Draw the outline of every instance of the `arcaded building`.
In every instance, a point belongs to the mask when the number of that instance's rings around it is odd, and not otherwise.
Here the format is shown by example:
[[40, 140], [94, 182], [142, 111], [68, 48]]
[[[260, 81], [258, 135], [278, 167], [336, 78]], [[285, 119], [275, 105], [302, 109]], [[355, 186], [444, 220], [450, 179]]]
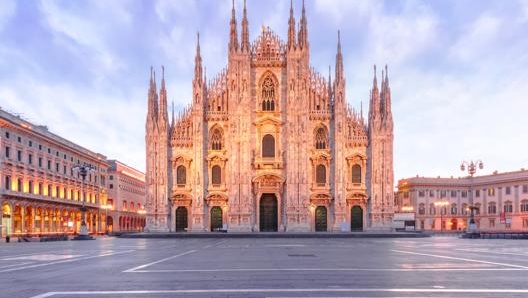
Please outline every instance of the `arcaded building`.
[[197, 39], [194, 76], [192, 82], [193, 99], [188, 107], [170, 119], [167, 109], [167, 94], [163, 71], [159, 91], [155, 74], [151, 71], [146, 122], [146, 232], [170, 231], [289, 232], [330, 231], [360, 231], [370, 229], [390, 229], [392, 220], [394, 199], [393, 186], [393, 124], [389, 83], [387, 68], [382, 69], [379, 87], [375, 70], [371, 92], [368, 119], [348, 105], [339, 31], [333, 74], [323, 75], [310, 66], [310, 49], [307, 18], [303, 7], [300, 22], [296, 22], [292, 7], [285, 28], [288, 40], [283, 41], [269, 27], [265, 29], [250, 43], [248, 15], [244, 6], [240, 34], [234, 6], [230, 23], [226, 26], [228, 55], [226, 68], [207, 81]]
[[478, 231], [528, 231], [528, 170], [523, 169], [516, 171], [471, 177], [448, 178], [416, 177], [403, 179], [398, 182], [397, 205], [397, 210], [413, 210], [416, 215], [416, 228], [422, 230], [449, 231], [463, 231], [467, 230], [470, 213], [470, 207], [474, 209], [474, 217]]
[[[106, 201], [107, 191], [106, 187], [107, 161], [105, 156], [87, 149], [50, 132], [47, 127], [33, 124], [17, 116], [0, 109], [0, 205], [2, 209], [1, 235], [26, 236], [79, 232], [81, 220], [81, 206], [86, 206], [86, 222], [89, 233], [102, 232], [105, 225], [105, 220], [100, 211], [100, 204]], [[83, 185], [82, 176], [74, 167], [78, 165], [88, 165], [94, 168], [95, 172], [87, 174]]]

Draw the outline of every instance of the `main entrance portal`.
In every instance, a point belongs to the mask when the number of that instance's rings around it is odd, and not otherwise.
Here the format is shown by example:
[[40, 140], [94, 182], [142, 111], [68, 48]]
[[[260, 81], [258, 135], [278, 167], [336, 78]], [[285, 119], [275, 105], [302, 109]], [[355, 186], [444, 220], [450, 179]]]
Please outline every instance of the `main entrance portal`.
[[351, 212], [351, 231], [363, 231], [363, 211], [361, 207], [356, 205], [352, 207]]
[[176, 210], [175, 219], [176, 217], [175, 226], [175, 231], [177, 232], [181, 232], [186, 231], [188, 223], [188, 219], [187, 208], [185, 207], [178, 207]]
[[275, 194], [263, 194], [260, 200], [260, 232], [278, 232], [278, 209], [277, 204], [278, 206], [277, 199]]

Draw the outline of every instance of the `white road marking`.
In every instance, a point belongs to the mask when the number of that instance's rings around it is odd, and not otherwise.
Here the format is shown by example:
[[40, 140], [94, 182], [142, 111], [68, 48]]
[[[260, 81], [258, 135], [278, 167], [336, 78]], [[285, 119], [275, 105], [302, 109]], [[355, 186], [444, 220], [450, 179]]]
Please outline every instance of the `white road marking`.
[[431, 267], [429, 268], [237, 268], [215, 269], [163, 269], [141, 270], [134, 270], [130, 269], [122, 272], [147, 273], [190, 273], [201, 272], [205, 273], [210, 272], [210, 273], [227, 272], [295, 272], [313, 272], [334, 271], [338, 272], [355, 271], [376, 271], [399, 272], [413, 272], [417, 271], [428, 272], [436, 272], [443, 271], [447, 272], [456, 271], [526, 271], [528, 269], [514, 268], [439, 268]]
[[48, 292], [30, 298], [44, 298], [62, 295], [135, 295], [158, 294], [201, 294], [236, 293], [320, 293], [343, 293], [348, 292], [389, 293], [462, 293], [471, 294], [484, 293], [488, 294], [492, 293], [497, 294], [528, 294], [528, 289], [445, 289], [403, 288], [348, 288], [336, 289], [322, 288], [300, 289], [284, 288], [286, 289], [267, 289], [216, 289], [160, 290], [136, 290], [114, 291], [78, 291]]
[[0, 273], [15, 271], [26, 269], [35, 268], [39, 267], [52, 265], [66, 263], [84, 260], [102, 257], [120, 254], [133, 252], [135, 250], [129, 250], [127, 251], [117, 252], [111, 253], [107, 253], [93, 256], [89, 256], [85, 257], [68, 259], [52, 262], [42, 263], [31, 265], [14, 268], [4, 269], [6, 270], [0, 270]]
[[22, 256], [9, 258], [4, 258], [1, 260], [26, 260], [45, 261], [53, 261], [66, 259], [75, 258], [83, 256], [84, 255], [76, 255], [48, 254], [37, 254], [35, 255]]
[[519, 265], [503, 263], [494, 262], [479, 260], [464, 258], [453, 257], [449, 256], [430, 254], [413, 252], [409, 251], [393, 250], [390, 251], [408, 254], [419, 255], [433, 257], [440, 258], [457, 260], [487, 264], [494, 265], [511, 267], [515, 268], [528, 269], [528, 267]]
[[192, 253], [196, 252], [196, 250], [190, 250], [192, 251], [187, 251], [179, 254], [177, 255], [162, 259], [157, 261], [142, 265], [129, 269], [128, 269], [121, 272], [137, 272], [138, 269], [146, 268], [146, 267], [159, 263], [175, 258]]
[[21, 263], [12, 264], [10, 265], [0, 266], [0, 269], [5, 268], [13, 267], [18, 266], [30, 264], [35, 263], [33, 262], [23, 262]]
[[528, 255], [528, 253], [521, 253], [505, 252], [501, 252], [486, 250], [467, 249], [455, 249], [459, 251], [464, 251], [482, 253], [494, 254], [507, 255], [526, 256]]
[[307, 245], [299, 244], [272, 244], [268, 245], [265, 245], [265, 247], [304, 247]]

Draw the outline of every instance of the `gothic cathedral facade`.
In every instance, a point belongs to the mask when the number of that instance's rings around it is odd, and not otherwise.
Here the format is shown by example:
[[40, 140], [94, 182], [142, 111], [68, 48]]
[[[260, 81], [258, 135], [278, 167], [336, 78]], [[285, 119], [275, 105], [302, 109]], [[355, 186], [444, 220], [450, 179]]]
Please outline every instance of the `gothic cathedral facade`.
[[309, 57], [308, 24], [303, 3], [302, 14], [298, 27], [291, 7], [288, 23], [287, 42], [283, 41], [268, 28], [264, 28], [254, 42], [250, 43], [245, 3], [239, 37], [234, 6], [230, 23], [227, 67], [207, 82], [200, 52], [199, 37], [196, 49], [192, 104], [169, 120], [167, 108], [167, 93], [163, 74], [159, 93], [155, 76], [151, 70], [146, 127], [146, 175], [147, 189], [145, 230], [149, 232], [176, 232], [180, 231], [277, 232], [358, 231], [373, 229], [390, 229], [393, 215], [393, 123], [391, 109], [391, 97], [387, 69], [381, 75], [381, 84], [379, 90], [375, 70], [367, 121], [346, 102], [345, 79], [339, 32], [337, 43], [334, 78], [326, 78], [311, 67]]

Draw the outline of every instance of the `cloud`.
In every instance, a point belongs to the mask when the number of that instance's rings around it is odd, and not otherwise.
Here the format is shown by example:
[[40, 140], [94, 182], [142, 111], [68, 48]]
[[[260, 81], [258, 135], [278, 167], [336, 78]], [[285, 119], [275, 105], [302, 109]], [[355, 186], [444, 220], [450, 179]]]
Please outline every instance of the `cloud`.
[[472, 61], [476, 58], [482, 57], [487, 51], [493, 50], [496, 46], [495, 42], [501, 31], [501, 20], [495, 16], [485, 13], [472, 23], [468, 25], [455, 43], [449, 50], [449, 55], [455, 59], [463, 62]]

